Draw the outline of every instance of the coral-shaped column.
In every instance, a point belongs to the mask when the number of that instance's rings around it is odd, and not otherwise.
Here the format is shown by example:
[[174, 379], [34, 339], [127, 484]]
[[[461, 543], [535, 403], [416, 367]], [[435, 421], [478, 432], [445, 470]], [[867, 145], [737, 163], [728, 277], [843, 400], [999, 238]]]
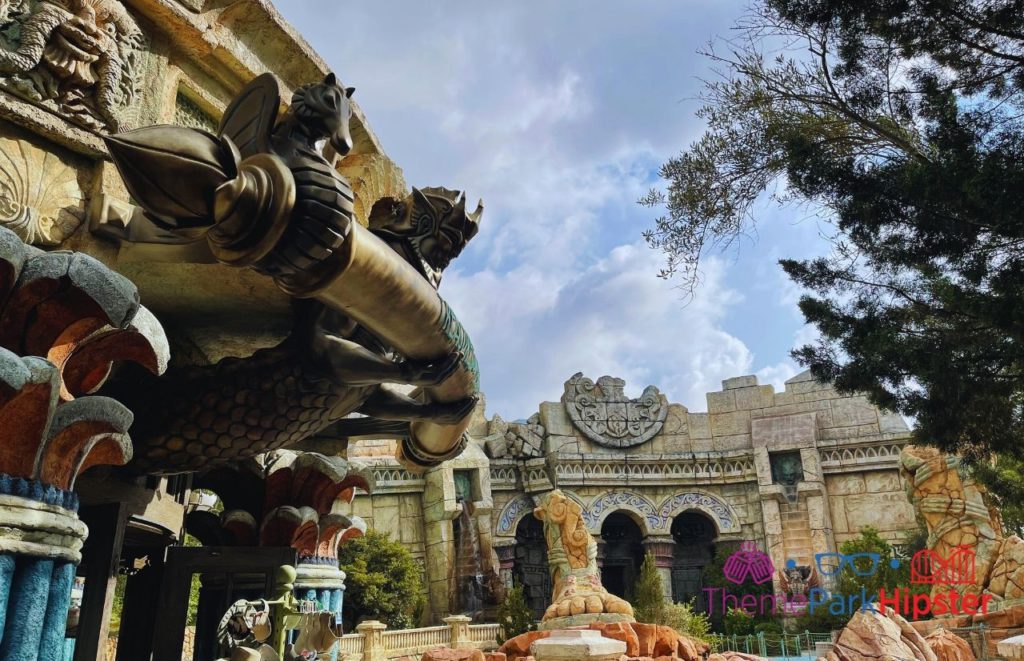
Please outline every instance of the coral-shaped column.
[[26, 245], [12, 232], [0, 227], [0, 659], [60, 659], [72, 583], [87, 530], [77, 516], [78, 500], [72, 489], [79, 473], [97, 465], [124, 465], [131, 457], [132, 447], [127, 433], [133, 419], [132, 412], [114, 399], [91, 395], [105, 382], [114, 360], [134, 360], [155, 373], [161, 373], [168, 362], [166, 339], [158, 322], [139, 304], [137, 290], [131, 282], [86, 255], [68, 252], [45, 253]]
[[216, 492], [224, 504], [224, 511], [220, 515], [205, 510], [190, 513], [186, 520], [187, 529], [205, 545], [284, 547], [294, 548], [299, 556], [295, 593], [299, 599], [318, 602], [319, 610], [334, 612], [340, 619], [343, 602], [345, 574], [339, 569], [337, 552], [340, 544], [365, 532], [366, 524], [361, 518], [342, 514], [337, 511], [341, 504], [351, 502], [356, 488], [371, 491], [373, 475], [364, 467], [335, 456], [279, 450], [242, 463], [236, 467], [219, 468], [199, 476], [195, 486]]
[[535, 516], [543, 521], [553, 588], [552, 602], [543, 616], [540, 629], [556, 629], [602, 622], [634, 622], [633, 609], [628, 602], [610, 593], [603, 587], [596, 562], [597, 544], [584, 525], [580, 506], [557, 489], [545, 495], [534, 512]]

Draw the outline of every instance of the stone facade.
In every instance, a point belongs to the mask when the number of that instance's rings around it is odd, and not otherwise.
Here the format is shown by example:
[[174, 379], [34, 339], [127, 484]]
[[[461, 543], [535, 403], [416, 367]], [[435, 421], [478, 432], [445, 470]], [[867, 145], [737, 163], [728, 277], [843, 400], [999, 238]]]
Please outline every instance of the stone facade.
[[700, 568], [710, 560], [713, 543], [754, 540], [769, 553], [777, 569], [793, 558], [799, 565], [812, 565], [816, 553], [832, 551], [870, 525], [897, 545], [917, 523], [899, 474], [899, 455], [910, 434], [902, 418], [877, 410], [862, 396], [843, 396], [805, 373], [790, 379], [782, 393], [748, 375], [723, 381], [723, 390], [707, 394], [708, 412], [691, 412], [650, 386], [636, 400], [624, 396], [622, 380], [605, 377], [593, 382], [579, 374], [568, 380], [562, 401], [541, 403], [537, 413], [524, 422], [507, 423], [497, 416], [487, 421], [480, 406], [470, 430], [473, 442], [464, 456], [418, 477], [403, 470], [393, 459], [393, 441], [361, 441], [349, 447], [349, 457], [372, 463], [376, 493], [356, 496], [352, 510], [370, 525], [403, 541], [426, 566], [432, 618], [451, 612], [444, 581], [454, 563], [451, 519], [462, 509], [458, 497], [432, 485], [448, 482], [471, 461], [470, 481], [482, 506], [474, 510], [478, 528], [490, 537], [505, 581], [523, 580], [532, 603], [539, 603], [550, 594], [539, 524], [532, 515], [538, 497], [557, 487], [580, 505], [588, 531], [600, 540], [598, 560], [603, 566], [605, 586], [613, 591], [630, 583], [645, 550], [655, 555], [668, 593], [681, 600], [700, 593]]

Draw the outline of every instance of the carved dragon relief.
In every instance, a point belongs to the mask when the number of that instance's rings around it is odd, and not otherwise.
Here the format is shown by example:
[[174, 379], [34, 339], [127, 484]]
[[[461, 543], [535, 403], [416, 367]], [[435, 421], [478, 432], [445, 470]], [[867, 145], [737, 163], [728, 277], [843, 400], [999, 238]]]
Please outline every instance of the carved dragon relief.
[[[106, 139], [112, 156], [131, 194], [162, 233], [206, 242], [217, 259], [229, 265], [250, 267], [270, 277], [294, 299], [294, 329], [285, 342], [243, 358], [228, 358], [213, 366], [175, 370], [143, 387], [129, 379], [122, 380], [120, 395], [136, 410], [136, 467], [150, 473], [193, 471], [217, 461], [233, 460], [292, 445], [319, 434], [391, 436], [402, 439], [402, 458], [413, 465], [432, 466], [460, 452], [465, 442], [464, 429], [477, 398], [478, 376], [472, 344], [447, 304], [435, 292], [442, 271], [476, 233], [482, 208], [467, 214], [463, 195], [443, 188], [415, 190], [406, 200], [381, 199], [373, 209], [369, 231], [354, 221], [351, 189], [320, 152], [325, 140], [342, 156], [352, 148], [349, 126], [351, 89], [340, 86], [332, 73], [322, 82], [299, 87], [286, 114], [277, 122], [280, 95], [276, 80], [268, 73], [253, 80], [227, 108], [217, 136], [200, 130], [166, 126], [150, 127]], [[410, 384], [419, 388], [407, 396], [386, 384]], [[355, 411], [364, 417], [345, 418]]]
[[117, 131], [126, 125], [126, 116], [138, 97], [141, 83], [139, 70], [144, 37], [135, 20], [118, 0], [0, 0], [0, 86], [31, 101], [55, 110], [72, 121], [91, 129]]

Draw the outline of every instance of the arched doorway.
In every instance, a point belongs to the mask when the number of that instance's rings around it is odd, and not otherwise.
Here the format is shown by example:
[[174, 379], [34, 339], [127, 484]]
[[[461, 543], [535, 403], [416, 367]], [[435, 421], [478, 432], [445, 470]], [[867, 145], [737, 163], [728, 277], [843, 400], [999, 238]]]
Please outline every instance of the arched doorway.
[[621, 512], [614, 512], [607, 517], [602, 525], [601, 536], [604, 546], [604, 556], [601, 572], [602, 584], [611, 593], [627, 599], [631, 597], [629, 593], [637, 578], [644, 555], [642, 543], [643, 534], [640, 528], [629, 515]]
[[671, 534], [675, 542], [672, 575], [673, 600], [677, 602], [686, 602], [693, 599], [695, 608], [698, 612], [706, 610], [703, 591], [703, 571], [705, 566], [711, 562], [714, 554], [714, 540], [717, 535], [717, 529], [714, 522], [708, 516], [696, 511], [687, 511], [681, 513], [674, 518], [671, 528]]
[[527, 603], [534, 612], [535, 616], [539, 621], [552, 597], [552, 589], [548, 564], [547, 551], [542, 522], [532, 515], [525, 515], [516, 527], [516, 542], [513, 572], [514, 580], [523, 586], [524, 595]]

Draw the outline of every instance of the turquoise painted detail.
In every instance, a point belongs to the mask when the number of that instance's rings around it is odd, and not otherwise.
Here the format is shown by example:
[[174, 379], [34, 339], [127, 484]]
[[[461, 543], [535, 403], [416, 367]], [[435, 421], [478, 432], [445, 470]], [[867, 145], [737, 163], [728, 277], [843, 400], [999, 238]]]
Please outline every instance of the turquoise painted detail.
[[456, 349], [463, 354], [462, 363], [473, 377], [475, 390], [479, 391], [479, 365], [472, 342], [467, 332], [445, 300], [441, 299], [442, 310], [439, 322], [444, 336], [453, 343]]
[[0, 636], [4, 630], [10, 592], [16, 566], [15, 556], [6, 554], [0, 554]]
[[50, 591], [50, 585], [54, 572], [54, 561], [50, 559], [21, 557], [17, 562], [14, 579], [11, 585], [5, 629], [0, 644], [0, 659], [6, 659], [24, 661], [36, 661], [40, 658], [39, 654]]
[[67, 618], [75, 572], [75, 566], [67, 561], [58, 561], [55, 565], [51, 578], [48, 600], [45, 611], [45, 617], [39, 650], [39, 659], [60, 659], [64, 645]]

